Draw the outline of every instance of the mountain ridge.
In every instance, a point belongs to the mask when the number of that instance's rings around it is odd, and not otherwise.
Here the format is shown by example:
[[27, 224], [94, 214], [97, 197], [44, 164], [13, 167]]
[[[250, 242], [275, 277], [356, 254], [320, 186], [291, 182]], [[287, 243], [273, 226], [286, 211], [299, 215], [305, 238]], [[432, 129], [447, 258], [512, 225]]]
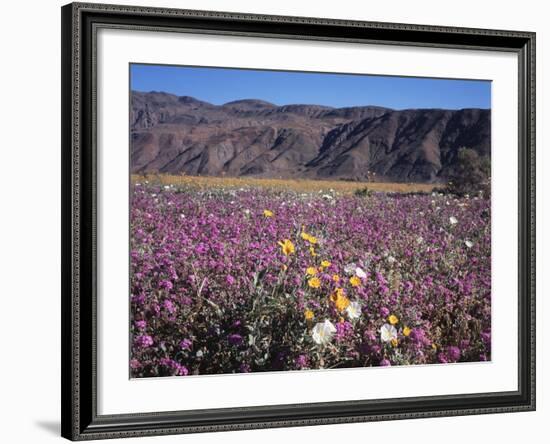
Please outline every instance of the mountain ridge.
[[377, 106], [358, 106], [338, 108], [311, 104], [276, 105], [259, 99], [243, 99], [216, 105], [188, 96], [179, 96], [162, 92], [142, 92], [132, 91], [131, 96], [130, 123], [131, 141], [131, 172], [136, 173], [158, 172], [171, 174], [245, 176], [272, 178], [291, 178], [394, 181], [399, 182], [444, 182], [455, 166], [457, 152], [460, 147], [466, 146], [475, 150], [482, 156], [490, 156], [491, 146], [490, 132], [491, 122], [490, 109], [466, 108], [458, 110], [434, 109], [414, 109], [398, 110]]

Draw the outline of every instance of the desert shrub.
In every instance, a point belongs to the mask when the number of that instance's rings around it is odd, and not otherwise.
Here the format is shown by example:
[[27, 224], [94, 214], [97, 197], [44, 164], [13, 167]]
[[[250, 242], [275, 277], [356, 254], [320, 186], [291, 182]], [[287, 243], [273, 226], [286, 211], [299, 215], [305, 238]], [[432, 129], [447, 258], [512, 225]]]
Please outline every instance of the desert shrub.
[[[433, 190], [429, 190], [431, 191], [419, 191], [397, 192], [390, 192], [384, 193], [389, 197], [394, 197], [401, 198], [405, 197], [426, 196], [432, 194]], [[435, 187], [433, 189], [437, 190]]]
[[490, 193], [490, 158], [487, 156], [481, 156], [473, 149], [463, 147], [459, 149], [457, 156], [457, 162], [455, 167], [448, 178], [449, 180], [444, 192], [462, 196], [467, 194], [472, 195], [481, 193], [487, 198]]
[[372, 192], [367, 186], [354, 190], [354, 195], [358, 197], [370, 197], [372, 194]]

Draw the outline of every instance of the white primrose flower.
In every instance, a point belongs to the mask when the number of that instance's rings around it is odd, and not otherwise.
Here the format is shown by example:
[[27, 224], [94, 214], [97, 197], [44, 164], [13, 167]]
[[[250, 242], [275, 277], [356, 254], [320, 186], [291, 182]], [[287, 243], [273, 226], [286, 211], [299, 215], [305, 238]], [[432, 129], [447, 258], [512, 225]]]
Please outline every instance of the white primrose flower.
[[315, 343], [319, 345], [324, 345], [330, 342], [336, 330], [335, 326], [328, 320], [321, 323], [317, 323], [314, 327], [312, 333], [312, 337]]
[[356, 267], [355, 271], [355, 275], [360, 278], [362, 279], [366, 279], [367, 277], [367, 275], [365, 271], [361, 268], [360, 267]]
[[466, 239], [465, 244], [468, 248], [472, 248], [474, 244], [472, 244], [474, 243], [468, 240], [467, 241]]
[[344, 267], [344, 271], [346, 275], [351, 275], [355, 274], [357, 267], [355, 263], [349, 263]]
[[387, 259], [388, 263], [392, 264], [396, 262], [396, 259], [392, 256], [391, 255], [387, 257]]
[[386, 323], [380, 328], [380, 332], [381, 340], [384, 342], [389, 342], [393, 340], [393, 339], [397, 339], [397, 331], [395, 327], [393, 325]]
[[346, 309], [347, 314], [350, 319], [358, 319], [361, 315], [361, 304], [355, 301], [350, 303]]
[[454, 225], [458, 223], [458, 220], [453, 216], [452, 215], [449, 219], [451, 225]]

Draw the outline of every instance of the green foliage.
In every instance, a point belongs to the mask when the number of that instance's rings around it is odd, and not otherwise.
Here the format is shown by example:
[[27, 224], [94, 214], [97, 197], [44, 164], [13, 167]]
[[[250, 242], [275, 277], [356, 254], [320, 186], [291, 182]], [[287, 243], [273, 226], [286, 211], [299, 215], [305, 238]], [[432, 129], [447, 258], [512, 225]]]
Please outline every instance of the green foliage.
[[490, 194], [490, 183], [491, 165], [489, 156], [481, 156], [473, 149], [463, 147], [458, 150], [456, 166], [449, 177], [449, 181], [445, 191], [459, 196], [470, 195], [481, 193], [488, 198]]
[[354, 195], [358, 197], [370, 197], [372, 194], [372, 192], [367, 186], [354, 190]]

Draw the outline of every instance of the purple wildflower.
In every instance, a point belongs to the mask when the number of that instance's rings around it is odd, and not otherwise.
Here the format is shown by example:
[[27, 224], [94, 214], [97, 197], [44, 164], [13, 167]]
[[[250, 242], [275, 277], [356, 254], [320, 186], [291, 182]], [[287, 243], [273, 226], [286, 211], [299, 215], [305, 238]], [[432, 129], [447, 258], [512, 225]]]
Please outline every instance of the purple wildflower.
[[191, 340], [186, 338], [181, 341], [180, 341], [179, 345], [182, 350], [191, 350], [192, 346], [192, 342]]
[[295, 365], [297, 369], [303, 369], [308, 367], [309, 360], [307, 356], [302, 354], [303, 355], [298, 355], [295, 359]]
[[151, 336], [147, 335], [140, 335], [135, 338], [135, 342], [137, 346], [144, 348], [148, 348], [154, 344], [153, 338]]
[[239, 345], [242, 343], [243, 339], [243, 337], [239, 334], [231, 334], [229, 335], [228, 336], [228, 342], [232, 345]]
[[456, 362], [460, 359], [461, 355], [461, 351], [458, 347], [454, 346], [451, 346], [447, 348], [446, 353], [447, 356], [451, 362]]
[[159, 288], [169, 290], [173, 289], [173, 284], [171, 281], [167, 280], [163, 280], [159, 282]]

